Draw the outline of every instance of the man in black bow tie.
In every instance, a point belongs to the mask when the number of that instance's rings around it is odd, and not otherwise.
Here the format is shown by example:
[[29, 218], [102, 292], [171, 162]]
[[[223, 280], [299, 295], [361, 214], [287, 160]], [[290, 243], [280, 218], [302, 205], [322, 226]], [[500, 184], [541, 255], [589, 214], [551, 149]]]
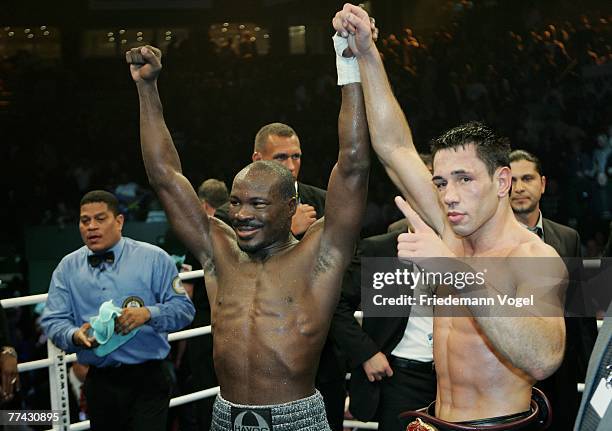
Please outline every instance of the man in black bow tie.
[[[84, 246], [63, 258], [53, 274], [41, 323], [46, 334], [60, 348], [69, 352], [77, 351], [78, 363], [90, 365], [84, 386], [92, 430], [128, 429], [165, 430], [166, 419], [170, 396], [169, 377], [162, 363], [169, 351], [167, 333], [179, 330], [190, 323], [194, 316], [195, 310], [180, 281], [173, 259], [165, 252], [156, 246], [122, 237], [123, 215], [119, 214], [117, 198], [104, 191], [91, 191], [81, 199], [79, 227]], [[115, 331], [126, 335], [135, 331], [131, 338], [114, 335], [101, 350], [88, 322], [92, 317], [98, 315], [101, 304], [108, 301], [121, 308], [121, 315], [115, 318]]]
[[101, 254], [92, 254], [87, 257], [89, 263], [92, 267], [97, 268], [101, 264], [105, 262], [111, 265], [114, 261], [114, 251], [108, 251]]

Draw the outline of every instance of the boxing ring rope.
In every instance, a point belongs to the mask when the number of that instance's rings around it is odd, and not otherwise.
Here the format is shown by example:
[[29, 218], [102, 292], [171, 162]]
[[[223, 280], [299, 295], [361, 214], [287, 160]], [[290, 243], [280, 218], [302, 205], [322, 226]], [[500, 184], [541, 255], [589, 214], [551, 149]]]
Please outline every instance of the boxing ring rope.
[[[20, 363], [18, 365], [18, 372], [25, 372], [48, 367], [50, 384], [51, 410], [61, 410], [60, 423], [53, 426], [52, 430], [67, 431], [87, 430], [91, 428], [89, 420], [71, 424], [68, 403], [68, 386], [66, 364], [76, 361], [76, 353], [66, 354], [47, 339], [48, 358]], [[176, 397], [171, 399], [169, 406], [173, 407], [214, 396], [219, 392], [219, 386]], [[13, 308], [45, 302], [48, 294], [38, 294], [29, 296], [5, 299], [0, 301], [3, 308]], [[199, 327], [168, 334], [168, 341], [171, 342], [211, 334], [211, 325]], [[378, 422], [363, 422], [352, 420], [344, 420], [344, 428], [378, 429]], [[188, 280], [205, 276], [203, 270], [179, 273], [181, 280]], [[599, 268], [601, 264], [600, 259], [584, 259], [584, 268]], [[579, 383], [576, 390], [581, 393], [584, 391], [584, 383]], [[363, 317], [362, 311], [357, 311], [354, 316], [359, 319]], [[597, 326], [599, 331], [603, 322], [599, 320]]]

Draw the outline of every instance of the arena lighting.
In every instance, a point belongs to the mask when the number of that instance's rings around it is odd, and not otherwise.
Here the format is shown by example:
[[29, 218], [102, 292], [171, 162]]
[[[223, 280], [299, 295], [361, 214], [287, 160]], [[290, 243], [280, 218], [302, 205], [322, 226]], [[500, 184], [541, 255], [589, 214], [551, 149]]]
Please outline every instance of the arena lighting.
[[8, 34], [9, 38], [10, 37], [14, 36], [15, 33], [12, 31], [11, 30]]
[[43, 34], [45, 36], [47, 36], [51, 33], [48, 31], [44, 31]]
[[165, 34], [167, 36], [169, 36], [173, 33], [170, 31], [166, 31]]
[[43, 25], [44, 26], [40, 26], [40, 30], [46, 30], [47, 28], [47, 26]]
[[138, 38], [137, 36], [137, 41], [142, 41], [143, 39], [143, 38], [139, 36]]
[[239, 29], [245, 29], [245, 25], [241, 24], [240, 26], [239, 24]]
[[115, 38], [113, 37], [111, 37], [107, 40], [110, 42], [114, 42], [115, 40]]
[[264, 34], [263, 38], [264, 37], [266, 39], [268, 39], [270, 37], [269, 34]]
[[29, 34], [31, 31], [31, 29], [30, 28], [26, 28], [25, 30], [24, 28], [24, 32], [25, 34]]
[[136, 33], [137, 36], [142, 36], [143, 34], [143, 33], [139, 31], [139, 32]]
[[35, 36], [34, 35], [30, 33], [31, 34], [28, 34], [27, 38], [30, 39], [31, 39]]
[[262, 29], [258, 26], [257, 26], [253, 29], [257, 32], [258, 32]]
[[228, 27], [229, 25], [230, 24], [226, 22], [224, 23], [223, 24], [224, 27]]
[[120, 29], [122, 30], [119, 30], [119, 34], [122, 35], [126, 32], [124, 29]]
[[228, 31], [227, 28], [225, 28], [225, 27], [220, 30], [223, 32], [227, 32]]
[[10, 26], [6, 26], [5, 28], [4, 26], [4, 30], [8, 32], [11, 28]]
[[107, 35], [109, 37], [111, 37], [115, 34], [112, 32], [108, 32]]
[[127, 42], [127, 40], [126, 39], [122, 39], [121, 42], [121, 44], [126, 44]]

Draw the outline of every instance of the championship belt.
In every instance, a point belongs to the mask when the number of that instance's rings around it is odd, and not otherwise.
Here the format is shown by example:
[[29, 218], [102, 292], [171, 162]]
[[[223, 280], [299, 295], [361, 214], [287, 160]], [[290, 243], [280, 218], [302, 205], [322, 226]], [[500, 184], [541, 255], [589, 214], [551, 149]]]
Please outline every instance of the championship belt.
[[435, 427], [422, 421], [419, 417], [416, 420], [408, 424], [406, 431], [437, 431], [439, 430]]
[[402, 412], [399, 416], [400, 419], [411, 420], [405, 431], [473, 431], [482, 430], [493, 431], [544, 430], [548, 429], [552, 420], [552, 413], [549, 401], [543, 392], [537, 388], [532, 388], [531, 410], [522, 414], [510, 415], [502, 417], [473, 420], [468, 422], [449, 422], [435, 417], [434, 413], [434, 408], [435, 402], [428, 407], [415, 411]]

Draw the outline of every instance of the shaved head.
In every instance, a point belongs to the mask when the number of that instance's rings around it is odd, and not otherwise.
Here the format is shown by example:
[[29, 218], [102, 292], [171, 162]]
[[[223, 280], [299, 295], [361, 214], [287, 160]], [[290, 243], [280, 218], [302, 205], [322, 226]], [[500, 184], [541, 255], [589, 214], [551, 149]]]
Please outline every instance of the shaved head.
[[295, 197], [296, 193], [293, 176], [289, 170], [281, 164], [270, 161], [255, 161], [244, 168], [234, 177], [234, 182], [248, 179], [249, 178], [259, 178], [263, 176], [267, 176], [275, 181], [273, 189], [277, 192], [280, 199], [285, 200]]

